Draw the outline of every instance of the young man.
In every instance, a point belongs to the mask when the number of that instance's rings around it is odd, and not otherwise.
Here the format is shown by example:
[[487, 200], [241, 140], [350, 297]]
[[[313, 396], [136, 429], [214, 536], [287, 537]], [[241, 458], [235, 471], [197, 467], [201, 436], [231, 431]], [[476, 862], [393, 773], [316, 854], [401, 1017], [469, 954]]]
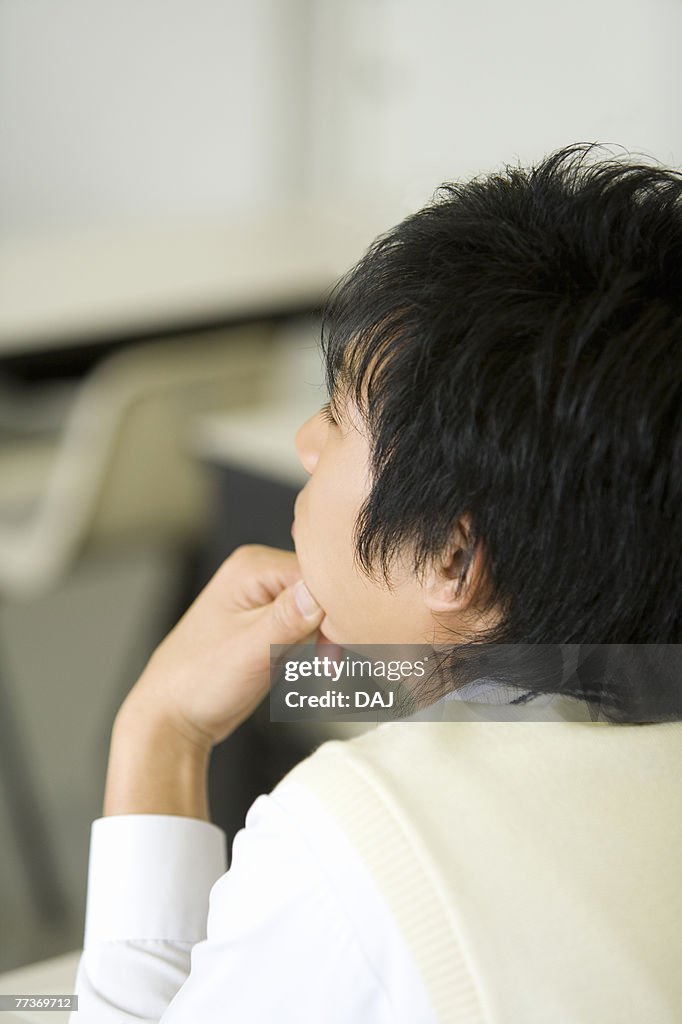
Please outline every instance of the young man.
[[250, 715], [269, 689], [269, 646], [320, 636], [337, 644], [475, 642], [503, 644], [675, 645], [681, 640], [682, 348], [682, 175], [665, 168], [596, 157], [589, 146], [573, 146], [537, 165], [442, 188], [433, 203], [378, 239], [331, 299], [322, 333], [331, 405], [301, 426], [295, 442], [310, 479], [296, 500], [295, 554], [249, 545], [232, 554], [154, 655], [118, 713], [112, 738], [103, 816], [93, 824], [85, 942], [77, 983], [80, 1022], [369, 1022], [576, 1022], [672, 1024], [681, 1018], [682, 699], [654, 677], [593, 673], [591, 682], [620, 722], [389, 723], [347, 742], [326, 742], [253, 805], [234, 843], [232, 866], [225, 872], [225, 836], [209, 819], [205, 781], [210, 750]]

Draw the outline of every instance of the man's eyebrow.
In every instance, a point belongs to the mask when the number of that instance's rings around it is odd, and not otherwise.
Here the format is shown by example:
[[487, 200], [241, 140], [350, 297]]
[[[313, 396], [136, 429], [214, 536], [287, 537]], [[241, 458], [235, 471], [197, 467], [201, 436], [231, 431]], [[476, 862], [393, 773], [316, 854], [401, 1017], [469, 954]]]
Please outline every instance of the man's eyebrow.
[[328, 405], [335, 419], [339, 422], [343, 422], [344, 411], [339, 405], [337, 389], [334, 389], [329, 398]]
[[338, 425], [346, 431], [357, 430], [354, 413], [349, 407], [349, 403], [354, 405], [352, 398], [352, 393], [350, 389], [342, 388], [344, 389], [335, 388], [329, 399], [329, 406], [334, 417]]

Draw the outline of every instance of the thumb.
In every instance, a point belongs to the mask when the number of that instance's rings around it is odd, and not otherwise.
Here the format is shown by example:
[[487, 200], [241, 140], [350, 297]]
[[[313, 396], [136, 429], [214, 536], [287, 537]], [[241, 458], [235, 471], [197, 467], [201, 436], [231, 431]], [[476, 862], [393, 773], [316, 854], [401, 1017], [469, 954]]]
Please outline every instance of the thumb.
[[325, 614], [301, 579], [281, 591], [271, 606], [275, 623], [275, 634], [277, 638], [273, 637], [273, 643], [294, 643], [317, 630]]

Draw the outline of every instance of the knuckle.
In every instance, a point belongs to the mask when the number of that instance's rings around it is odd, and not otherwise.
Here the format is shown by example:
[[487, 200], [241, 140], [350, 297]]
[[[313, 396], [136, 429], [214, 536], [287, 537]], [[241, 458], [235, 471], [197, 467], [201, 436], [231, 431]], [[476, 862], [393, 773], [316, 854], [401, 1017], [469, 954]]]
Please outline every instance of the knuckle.
[[279, 599], [274, 602], [273, 610], [275, 618], [279, 625], [287, 631], [290, 631], [297, 626], [297, 620], [288, 602]]
[[224, 564], [225, 565], [229, 564], [233, 567], [242, 567], [253, 564], [254, 561], [262, 556], [262, 553], [265, 549], [263, 545], [255, 544], [243, 544], [238, 547], [229, 555]]

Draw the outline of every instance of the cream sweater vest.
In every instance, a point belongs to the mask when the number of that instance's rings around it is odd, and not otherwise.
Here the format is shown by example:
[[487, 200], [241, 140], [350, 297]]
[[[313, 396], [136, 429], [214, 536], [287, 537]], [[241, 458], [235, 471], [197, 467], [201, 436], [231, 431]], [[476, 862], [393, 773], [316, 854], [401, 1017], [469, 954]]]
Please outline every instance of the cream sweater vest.
[[682, 1019], [682, 722], [637, 726], [587, 722], [415, 722], [389, 722], [348, 741], [328, 740], [287, 775], [309, 787], [332, 812], [358, 850], [394, 916], [424, 980], [439, 1021], [465, 1024], [678, 1024]]

